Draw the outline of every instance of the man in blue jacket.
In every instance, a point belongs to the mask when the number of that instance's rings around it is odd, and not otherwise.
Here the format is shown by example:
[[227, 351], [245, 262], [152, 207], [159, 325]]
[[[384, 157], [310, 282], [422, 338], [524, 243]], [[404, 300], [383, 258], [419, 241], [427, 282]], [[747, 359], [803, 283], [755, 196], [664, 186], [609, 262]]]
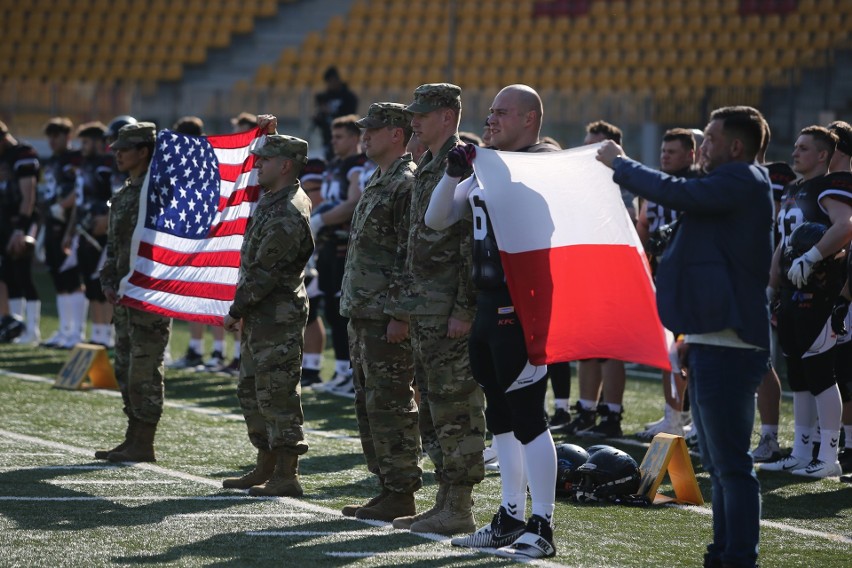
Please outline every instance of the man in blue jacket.
[[597, 159], [614, 170], [613, 180], [622, 187], [642, 197], [683, 212], [671, 244], [662, 257], [657, 274], [658, 309], [663, 326], [686, 333], [689, 389], [693, 418], [699, 429], [699, 443], [704, 467], [711, 476], [714, 537], [705, 554], [704, 567], [754, 567], [758, 552], [760, 505], [759, 486], [749, 448], [754, 419], [754, 394], [769, 363], [769, 314], [766, 294], [772, 250], [772, 226], [773, 206], [768, 171], [754, 163], [763, 135], [763, 116], [754, 108], [742, 106], [716, 109], [711, 115], [700, 150], [707, 176], [697, 179], [678, 178], [650, 169], [626, 157], [621, 147], [609, 140], [600, 147]]

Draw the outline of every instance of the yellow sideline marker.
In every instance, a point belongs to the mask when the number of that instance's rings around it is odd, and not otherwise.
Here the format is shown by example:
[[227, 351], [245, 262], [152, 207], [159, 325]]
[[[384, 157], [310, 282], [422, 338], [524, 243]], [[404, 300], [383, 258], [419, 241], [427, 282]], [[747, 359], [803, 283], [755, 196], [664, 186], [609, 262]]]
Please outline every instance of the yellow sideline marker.
[[53, 387], [72, 390], [88, 388], [117, 389], [118, 385], [105, 346], [85, 343], [78, 343], [71, 352], [67, 361], [58, 374]]
[[[672, 502], [687, 504], [702, 505], [704, 502], [692, 465], [684, 437], [661, 433], [655, 436], [640, 466], [641, 482], [638, 493], [645, 496], [656, 504]], [[656, 492], [668, 471], [675, 494], [674, 498]]]

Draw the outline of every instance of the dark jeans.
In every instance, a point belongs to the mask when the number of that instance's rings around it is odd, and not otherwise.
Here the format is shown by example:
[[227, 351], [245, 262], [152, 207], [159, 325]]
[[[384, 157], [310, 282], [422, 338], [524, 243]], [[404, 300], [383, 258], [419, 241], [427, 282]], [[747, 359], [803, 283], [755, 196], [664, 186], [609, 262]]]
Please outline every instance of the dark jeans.
[[704, 468], [711, 476], [714, 539], [707, 549], [710, 558], [732, 566], [754, 567], [758, 552], [760, 509], [759, 483], [753, 469], [750, 441], [754, 422], [756, 390], [768, 368], [769, 351], [691, 344], [689, 348], [689, 392], [693, 419], [699, 431], [699, 444]]

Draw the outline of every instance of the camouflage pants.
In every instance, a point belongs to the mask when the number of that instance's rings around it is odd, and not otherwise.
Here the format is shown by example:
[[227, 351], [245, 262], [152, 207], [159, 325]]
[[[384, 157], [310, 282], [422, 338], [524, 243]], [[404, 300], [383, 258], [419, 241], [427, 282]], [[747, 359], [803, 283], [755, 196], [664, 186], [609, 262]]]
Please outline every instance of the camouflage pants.
[[240, 371], [237, 393], [252, 445], [259, 449], [276, 451], [281, 450], [300, 455], [308, 451], [303, 432], [304, 417], [301, 403], [301, 364], [303, 344], [304, 322], [300, 324], [271, 323], [259, 324], [245, 322], [243, 329]]
[[409, 341], [391, 345], [386, 339], [387, 320], [351, 319], [348, 326], [350, 353], [356, 397], [355, 404], [360, 437], [368, 469], [381, 478], [385, 487], [392, 491], [403, 493], [414, 492], [422, 486], [422, 471], [418, 463], [422, 451], [418, 429], [418, 411], [412, 387], [414, 372], [411, 345]]
[[164, 354], [169, 339], [171, 319], [161, 316], [118, 305], [114, 310], [113, 319], [116, 334], [114, 355], [116, 377], [120, 387], [124, 404], [124, 413], [143, 422], [157, 424], [162, 414], [164, 395]]
[[417, 375], [417, 384], [421, 394], [420, 417], [419, 424], [424, 444], [443, 481], [458, 485], [475, 485], [484, 478], [483, 458], [485, 427], [483, 392], [472, 376], [469, 359], [467, 338], [451, 339], [447, 337], [447, 316], [411, 316], [411, 335]]

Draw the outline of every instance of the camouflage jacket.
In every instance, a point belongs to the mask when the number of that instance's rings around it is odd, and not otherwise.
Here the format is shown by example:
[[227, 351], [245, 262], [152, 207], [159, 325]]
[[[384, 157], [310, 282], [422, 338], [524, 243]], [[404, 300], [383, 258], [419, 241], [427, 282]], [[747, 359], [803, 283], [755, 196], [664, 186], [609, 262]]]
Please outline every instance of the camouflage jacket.
[[307, 313], [307, 296], [304, 284], [304, 269], [315, 248], [309, 225], [311, 202], [298, 183], [272, 193], [267, 192], [260, 199], [247, 228], [241, 251], [239, 277], [234, 300], [229, 310], [231, 317], [243, 318], [249, 323], [303, 323]]
[[375, 171], [368, 182], [357, 205], [352, 220], [342, 288], [340, 308], [341, 315], [351, 318], [379, 319], [386, 320], [388, 316], [407, 321], [407, 313], [399, 307], [400, 285], [402, 281], [408, 240], [410, 199], [416, 167], [410, 154], [405, 154], [394, 162], [386, 172]]
[[145, 176], [135, 180], [128, 177], [122, 188], [111, 198], [107, 236], [106, 255], [104, 264], [100, 272], [100, 280], [103, 288], [118, 290], [120, 281], [130, 272], [130, 253], [132, 237], [138, 220], [140, 195]]
[[433, 191], [446, 170], [446, 156], [450, 149], [460, 143], [457, 135], [452, 135], [435, 156], [429, 150], [424, 154], [419, 163], [411, 199], [409, 240], [405, 267], [404, 296], [399, 303], [400, 307], [412, 315], [445, 315], [468, 321], [472, 321], [475, 310], [475, 292], [471, 281], [472, 225], [469, 216], [444, 231], [436, 231], [425, 225], [425, 214]]

